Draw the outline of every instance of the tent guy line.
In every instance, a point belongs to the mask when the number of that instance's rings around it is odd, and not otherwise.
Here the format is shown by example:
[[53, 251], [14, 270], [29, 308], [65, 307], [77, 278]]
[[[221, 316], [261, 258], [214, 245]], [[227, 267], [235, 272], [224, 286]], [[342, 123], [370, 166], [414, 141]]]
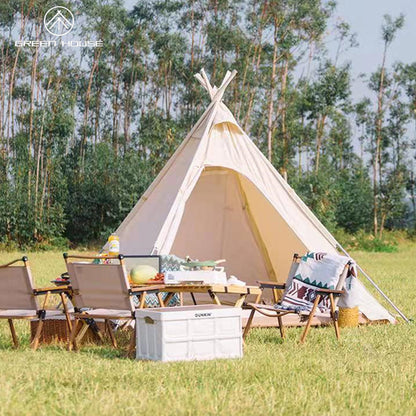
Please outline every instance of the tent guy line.
[[[363, 269], [359, 264], [357, 264], [357, 268], [363, 275], [374, 287], [381, 295], [397, 312], [404, 320], [406, 323], [410, 323], [410, 321], [404, 314], [395, 304], [384, 292], [377, 284]], [[338, 247], [346, 256], [351, 257], [345, 249], [339, 244], [338, 243]]]

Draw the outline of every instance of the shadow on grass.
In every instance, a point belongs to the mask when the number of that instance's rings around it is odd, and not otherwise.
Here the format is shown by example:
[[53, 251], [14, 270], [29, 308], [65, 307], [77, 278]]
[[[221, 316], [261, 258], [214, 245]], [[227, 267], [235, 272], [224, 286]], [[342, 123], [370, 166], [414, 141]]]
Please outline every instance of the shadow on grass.
[[[246, 339], [246, 346], [251, 343], [279, 345], [287, 344], [294, 345], [306, 345], [310, 342], [316, 343], [326, 339], [336, 341], [335, 331], [333, 326], [329, 325], [324, 325], [322, 326], [315, 326], [311, 327], [304, 344], [300, 344], [300, 339], [305, 327], [303, 326], [285, 328], [285, 339], [281, 338], [280, 332], [278, 327], [268, 328], [253, 328]], [[347, 331], [352, 330], [348, 327]], [[342, 329], [341, 331], [341, 340], [342, 338]]]
[[291, 332], [286, 330], [286, 335], [285, 339], [282, 339], [278, 328], [253, 328], [250, 332], [245, 341], [245, 344], [248, 345], [251, 343], [270, 344], [277, 345], [281, 345], [286, 342], [293, 340], [295, 336]]
[[[129, 339], [125, 334], [121, 334], [121, 336], [117, 336], [118, 348], [116, 349], [111, 346], [110, 340], [106, 336], [104, 343], [99, 341], [95, 342], [90, 341], [82, 343], [77, 351], [67, 351], [67, 342], [61, 341], [54, 341], [46, 343], [40, 343], [37, 351], [45, 351], [71, 354], [94, 355], [103, 359], [115, 360], [116, 359], [131, 360], [131, 358], [126, 357], [126, 353]], [[18, 335], [19, 344], [18, 348], [14, 348], [11, 337], [6, 334], [0, 334], [0, 353], [3, 352], [19, 351], [24, 352], [31, 351], [31, 342], [29, 333]]]

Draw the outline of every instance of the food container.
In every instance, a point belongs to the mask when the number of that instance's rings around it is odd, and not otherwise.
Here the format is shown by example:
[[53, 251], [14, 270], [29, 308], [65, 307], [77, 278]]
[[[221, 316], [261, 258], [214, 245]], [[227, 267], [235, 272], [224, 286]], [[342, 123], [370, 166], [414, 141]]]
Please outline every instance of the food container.
[[137, 338], [136, 343], [136, 359], [163, 361], [209, 360], [220, 358], [239, 358], [243, 356], [242, 341], [242, 309], [228, 306], [212, 305], [199, 305], [168, 308], [142, 309], [136, 311]]
[[226, 274], [223, 269], [221, 270], [206, 270], [186, 271], [182, 270], [178, 271], [169, 271], [165, 273], [164, 282], [166, 284], [178, 284], [185, 283], [185, 284], [190, 282], [194, 283], [198, 282], [204, 284], [219, 284], [226, 285], [227, 281]]

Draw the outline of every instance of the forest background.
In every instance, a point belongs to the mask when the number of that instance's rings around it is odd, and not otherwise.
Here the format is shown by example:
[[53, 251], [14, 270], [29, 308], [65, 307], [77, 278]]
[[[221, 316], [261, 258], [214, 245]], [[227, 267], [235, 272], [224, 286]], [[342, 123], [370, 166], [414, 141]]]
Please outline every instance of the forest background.
[[[405, 15], [385, 15], [380, 24], [381, 49], [379, 63], [373, 72], [359, 75], [367, 87], [367, 97], [356, 100], [351, 94], [352, 76], [351, 62], [344, 60], [347, 49], [356, 47], [359, 41], [347, 21], [333, 18], [337, 7], [335, 1], [303, 0], [143, 0], [127, 4], [119, 0], [85, 0], [63, 1], [8, 0], [0, 2], [0, 249], [47, 249], [102, 244], [125, 217], [175, 150], [207, 106], [208, 96], [192, 76], [203, 67], [214, 83], [220, 83], [227, 69], [236, 69], [238, 74], [223, 98], [245, 131], [330, 231], [350, 247], [372, 250], [393, 250], [398, 237], [413, 238], [416, 229], [415, 132], [416, 110], [416, 62], [387, 64], [387, 56], [406, 21]], [[58, 5], [68, 7], [75, 16], [74, 30], [62, 40], [101, 40], [103, 47], [16, 46], [16, 40], [56, 40], [44, 29], [43, 18], [48, 9]], [[329, 38], [336, 43], [336, 54], [329, 54], [326, 46]]]

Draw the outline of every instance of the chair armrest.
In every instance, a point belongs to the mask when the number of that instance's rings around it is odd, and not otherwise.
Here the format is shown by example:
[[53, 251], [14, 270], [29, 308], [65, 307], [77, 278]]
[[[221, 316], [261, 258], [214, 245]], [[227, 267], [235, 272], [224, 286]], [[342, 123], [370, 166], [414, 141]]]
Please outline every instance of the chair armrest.
[[259, 310], [257, 309], [262, 309], [270, 311], [274, 311], [275, 309], [273, 305], [268, 305], [257, 303], [248, 303], [247, 302], [246, 307], [250, 309], [254, 309]]
[[326, 295], [326, 294], [330, 294], [337, 295], [337, 296], [341, 295], [345, 293], [345, 290], [338, 290], [332, 289], [320, 288], [316, 290], [316, 293]]
[[270, 281], [257, 281], [258, 284], [260, 288], [282, 289], [280, 290], [282, 290], [286, 288], [286, 284], [280, 284], [276, 282]]
[[70, 286], [55, 286], [57, 287], [53, 287], [35, 288], [33, 291], [35, 296], [42, 295], [46, 294], [48, 292], [52, 294], [68, 293], [72, 290]]
[[265, 316], [270, 317], [276, 317], [283, 316], [289, 314], [293, 314], [297, 313], [295, 310], [281, 309], [275, 307], [271, 305], [267, 305], [252, 303], [248, 303], [246, 309], [249, 309], [254, 310], [260, 313]]

